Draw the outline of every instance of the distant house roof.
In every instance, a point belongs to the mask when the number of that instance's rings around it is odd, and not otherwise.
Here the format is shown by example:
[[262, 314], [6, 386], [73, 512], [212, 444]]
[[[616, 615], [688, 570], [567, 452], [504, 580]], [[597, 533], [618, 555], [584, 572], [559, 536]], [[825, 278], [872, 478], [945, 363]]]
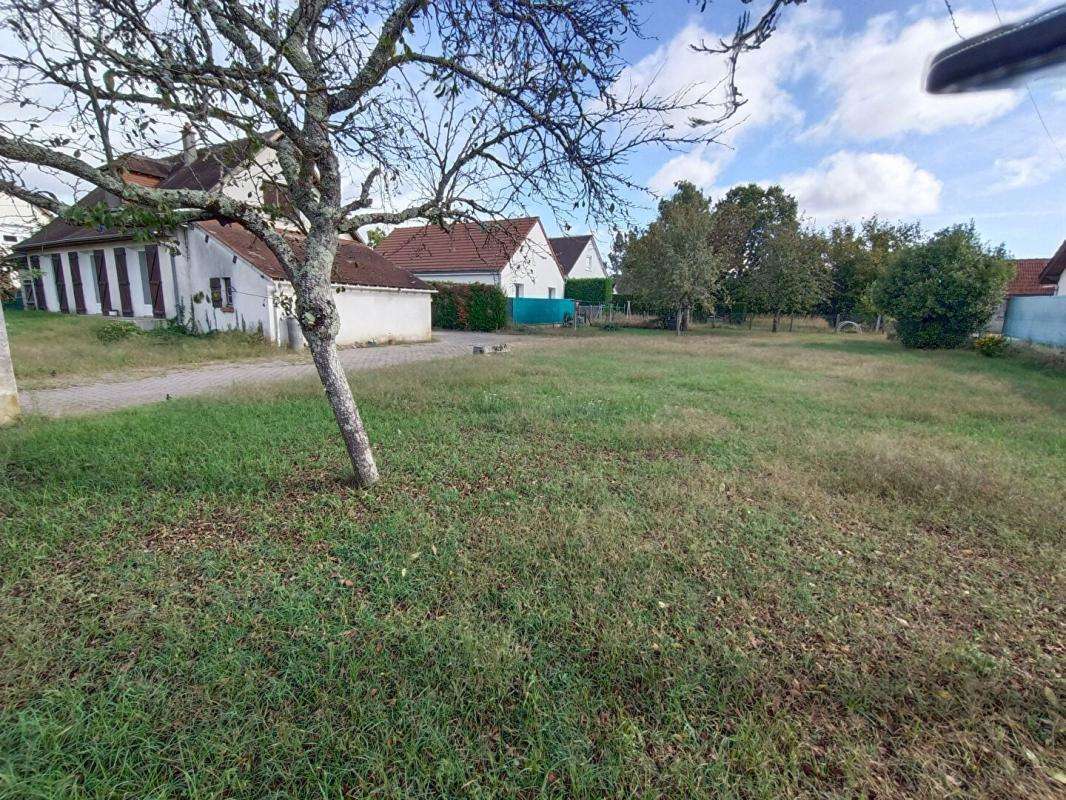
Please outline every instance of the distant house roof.
[[1066, 241], [1064, 241], [1058, 250], [1046, 264], [1039, 276], [1039, 280], [1045, 283], [1057, 284], [1066, 267]]
[[[261, 142], [247, 138], [198, 149], [194, 160], [187, 165], [179, 154], [158, 159], [129, 153], [116, 159], [129, 182], [166, 189], [186, 189], [213, 190], [230, 171], [248, 162], [261, 148]], [[27, 239], [12, 247], [18, 252], [40, 247], [110, 241], [129, 238], [130, 232], [119, 228], [91, 227], [80, 227], [56, 218]], [[115, 196], [99, 188], [95, 188], [77, 202], [77, 206], [89, 208], [104, 203], [111, 208], [119, 206], [122, 202]]]
[[539, 218], [532, 217], [481, 223], [477, 222], [457, 223], [448, 229], [433, 225], [396, 228], [377, 244], [376, 250], [401, 268], [423, 273], [480, 272], [500, 272], [508, 263], [529, 234], [539, 223]]
[[568, 276], [575, 265], [578, 258], [588, 244], [594, 238], [590, 235], [578, 235], [576, 236], [557, 237], [549, 240], [560, 266], [564, 276]]
[[1016, 267], [1015, 275], [1006, 287], [1006, 296], [1031, 295], [1050, 295], [1055, 293], [1055, 286], [1044, 281], [1040, 277], [1042, 272], [1048, 263], [1048, 259], [1015, 259], [1014, 263]]
[[[336, 284], [419, 290], [430, 290], [429, 286], [405, 270], [398, 268], [387, 258], [363, 244], [343, 239], [338, 242], [337, 254], [334, 261], [332, 280]], [[230, 250], [270, 278], [283, 281], [288, 280], [277, 258], [261, 239], [237, 223], [222, 223], [215, 221], [197, 222], [197, 227], [220, 242]], [[292, 231], [277, 229], [298, 252], [302, 248], [304, 237]]]

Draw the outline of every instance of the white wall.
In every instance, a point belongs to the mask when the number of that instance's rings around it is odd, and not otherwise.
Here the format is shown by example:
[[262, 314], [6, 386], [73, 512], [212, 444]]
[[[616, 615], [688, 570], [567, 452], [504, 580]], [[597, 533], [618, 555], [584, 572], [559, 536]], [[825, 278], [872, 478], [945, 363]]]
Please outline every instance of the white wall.
[[[429, 341], [432, 335], [431, 320], [431, 302], [432, 292], [424, 290], [402, 290], [372, 287], [334, 286], [337, 290], [334, 295], [340, 321], [337, 343], [343, 345], [363, 344], [372, 341], [380, 344]], [[293, 293], [291, 284], [278, 283], [278, 297], [291, 298]], [[279, 309], [279, 327], [284, 328], [285, 320]], [[281, 338], [283, 343], [287, 340], [283, 331]]]
[[1058, 296], [1066, 296], [1066, 270], [1064, 270], [1061, 275], [1060, 275], [1055, 294]]
[[607, 277], [606, 269], [593, 238], [588, 241], [567, 277], [573, 279], [596, 278], [603, 278]]
[[541, 225], [537, 223], [500, 274], [500, 286], [508, 297], [516, 297], [516, 283], [523, 286], [522, 296], [532, 298], [547, 298], [550, 294], [550, 290], [554, 289], [554, 296], [561, 299], [564, 295], [564, 281], [546, 235]]
[[337, 343], [343, 345], [366, 342], [372, 340], [379, 343], [428, 341], [431, 337], [431, 293], [427, 291], [417, 291], [355, 287], [338, 287], [342, 290], [335, 293], [334, 298], [341, 322]]
[[[203, 331], [228, 330], [261, 330], [264, 336], [278, 344], [278, 338], [273, 298], [276, 288], [273, 280], [264, 275], [202, 229], [191, 227], [179, 234], [180, 255], [175, 256], [173, 268], [177, 272], [179, 293], [185, 304], [186, 319], [192, 314], [198, 328]], [[210, 282], [214, 277], [230, 279], [233, 290], [233, 311], [224, 311], [211, 305]], [[165, 262], [167, 271], [171, 270], [171, 259], [168, 253]]]

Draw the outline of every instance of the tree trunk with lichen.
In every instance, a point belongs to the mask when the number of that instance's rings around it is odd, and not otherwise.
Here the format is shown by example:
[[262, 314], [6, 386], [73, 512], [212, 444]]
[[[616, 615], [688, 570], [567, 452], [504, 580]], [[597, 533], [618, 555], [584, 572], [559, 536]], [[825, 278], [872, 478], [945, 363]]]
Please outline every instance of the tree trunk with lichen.
[[345, 372], [339, 358], [336, 342], [339, 320], [330, 279], [336, 246], [336, 239], [329, 231], [321, 236], [308, 236], [308, 250], [302, 275], [294, 277], [293, 284], [296, 291], [296, 314], [342, 437], [354, 470], [357, 484], [365, 489], [378, 481], [379, 475], [365, 428]]

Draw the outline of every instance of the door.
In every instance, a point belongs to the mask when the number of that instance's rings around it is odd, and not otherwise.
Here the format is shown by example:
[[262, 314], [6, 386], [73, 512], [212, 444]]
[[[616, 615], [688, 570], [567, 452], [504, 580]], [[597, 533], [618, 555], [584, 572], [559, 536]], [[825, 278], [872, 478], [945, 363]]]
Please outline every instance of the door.
[[145, 250], [147, 266], [149, 291], [154, 318], [165, 318], [165, 309], [162, 280], [157, 246], [147, 246]]
[[53, 254], [51, 257], [52, 266], [58, 298], [60, 311], [67, 314], [70, 311], [61, 259], [60, 254]]
[[38, 310], [47, 310], [47, 303], [45, 294], [43, 277], [40, 272], [40, 262], [37, 256], [30, 257], [31, 269], [33, 273], [34, 303], [34, 307]]
[[94, 268], [100, 297], [101, 313], [104, 315], [110, 315], [112, 310], [107, 270], [106, 267], [105, 254], [103, 250], [95, 250], [92, 255]]
[[68, 262], [70, 269], [76, 314], [87, 314], [86, 309], [83, 285], [79, 260], [79, 256], [77, 252], [70, 252], [68, 255]]
[[125, 248], [116, 248], [114, 252], [122, 316], [131, 317], [134, 315], [132, 301], [130, 283], [126, 259], [126, 252]]

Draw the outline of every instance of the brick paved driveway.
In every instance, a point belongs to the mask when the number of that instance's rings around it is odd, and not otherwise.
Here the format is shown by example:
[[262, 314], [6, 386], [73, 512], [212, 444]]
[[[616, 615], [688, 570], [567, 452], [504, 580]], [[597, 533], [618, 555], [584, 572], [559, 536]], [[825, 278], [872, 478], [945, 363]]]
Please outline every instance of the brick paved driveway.
[[[131, 406], [154, 403], [173, 398], [220, 392], [236, 386], [248, 386], [295, 380], [316, 376], [315, 367], [309, 362], [254, 361], [211, 365], [172, 371], [162, 374], [130, 379], [117, 379], [113, 376], [89, 383], [59, 388], [22, 391], [20, 396], [23, 412], [51, 416], [63, 416], [108, 411]], [[341, 361], [349, 372], [472, 354], [473, 344], [491, 345], [505, 341], [513, 346], [530, 338], [501, 335], [447, 331], [436, 331], [432, 342], [417, 344], [345, 349], [341, 351]]]

